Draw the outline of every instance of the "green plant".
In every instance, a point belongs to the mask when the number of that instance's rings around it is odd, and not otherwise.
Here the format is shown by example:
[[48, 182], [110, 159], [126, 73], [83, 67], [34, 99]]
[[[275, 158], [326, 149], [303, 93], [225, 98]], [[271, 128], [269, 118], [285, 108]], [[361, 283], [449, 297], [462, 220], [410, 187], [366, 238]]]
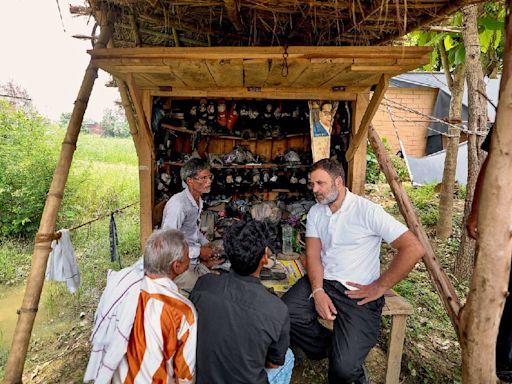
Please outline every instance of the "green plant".
[[32, 235], [37, 230], [56, 162], [57, 151], [55, 127], [52, 127], [46, 119], [32, 111], [15, 111], [5, 102], [0, 100], [0, 213], [0, 236], [24, 236]]
[[[366, 173], [366, 182], [371, 184], [375, 184], [379, 182], [383, 182], [385, 179], [385, 177], [381, 170], [376, 156], [372, 148], [368, 143], [367, 148], [367, 153], [366, 158], [367, 162]], [[391, 147], [387, 139], [383, 136], [382, 141], [384, 146], [388, 153], [391, 160], [393, 166], [398, 174], [399, 178], [402, 182], [409, 181], [409, 174], [404, 160], [398, 156], [391, 153], [392, 151]]]
[[430, 184], [419, 187], [404, 186], [413, 204], [416, 208], [421, 220], [422, 224], [428, 226], [432, 226], [436, 225], [439, 216], [438, 205], [438, 198], [437, 193], [435, 190], [435, 184]]

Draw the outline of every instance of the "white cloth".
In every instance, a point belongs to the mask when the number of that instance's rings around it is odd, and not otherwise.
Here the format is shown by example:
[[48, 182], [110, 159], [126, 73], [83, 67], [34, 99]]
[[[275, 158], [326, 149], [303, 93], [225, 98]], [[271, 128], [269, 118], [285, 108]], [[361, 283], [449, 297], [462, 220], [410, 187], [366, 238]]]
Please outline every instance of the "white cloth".
[[[321, 259], [324, 270], [324, 280], [336, 280], [345, 285], [347, 281], [368, 285], [380, 277], [380, 247], [382, 238], [389, 244], [394, 241], [408, 230], [406, 226], [384, 211], [382, 207], [366, 199], [356, 195], [346, 189], [346, 196], [341, 207], [333, 214], [328, 206], [316, 203], [310, 210], [307, 217], [306, 237], [319, 238], [321, 242]], [[352, 287], [346, 286], [350, 289], [357, 289]]]
[[80, 285], [80, 276], [79, 269], [70, 237], [68, 229], [63, 229], [58, 231], [61, 235], [60, 239], [52, 241], [51, 247], [52, 247], [47, 263], [46, 274], [46, 280], [61, 281], [66, 282], [68, 290], [72, 293], [75, 293], [78, 289]]
[[110, 383], [113, 375], [120, 363], [126, 351], [136, 312], [141, 286], [144, 276], [143, 264], [140, 260], [132, 266], [116, 271], [108, 270], [107, 284], [99, 302], [95, 317], [92, 334], [90, 339], [92, 350], [84, 378], [84, 382], [95, 381], [96, 384], [105, 383]]
[[189, 245], [189, 256], [192, 264], [199, 264], [199, 256], [201, 246], [209, 242], [201, 232], [199, 227], [200, 219], [200, 214], [203, 208], [203, 202], [200, 197], [198, 205], [187, 187], [183, 191], [172, 196], [166, 204], [163, 214], [162, 223], [162, 229], [174, 229], [182, 231]]

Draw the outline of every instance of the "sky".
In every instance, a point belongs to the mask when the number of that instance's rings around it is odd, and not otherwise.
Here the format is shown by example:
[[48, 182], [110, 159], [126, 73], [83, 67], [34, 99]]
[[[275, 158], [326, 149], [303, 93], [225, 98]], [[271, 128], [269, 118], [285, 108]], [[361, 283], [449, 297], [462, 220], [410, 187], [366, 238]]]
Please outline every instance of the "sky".
[[[65, 0], [21, 0], [8, 1], [0, 0], [0, 84], [11, 80], [27, 90], [37, 111], [53, 120], [57, 120], [62, 112], [71, 112], [90, 58], [86, 51], [92, 48], [90, 41], [71, 38], [75, 34], [90, 35], [95, 21], [86, 17], [73, 17], [69, 11], [69, 2]], [[85, 116], [99, 122], [105, 109], [114, 107], [114, 100], [120, 99], [117, 88], [108, 88], [104, 85], [109, 79], [109, 75], [100, 69], [99, 76], [94, 85]], [[82, 0], [74, 0], [72, 5], [82, 5]], [[63, 22], [60, 18], [57, 2], [60, 6]]]

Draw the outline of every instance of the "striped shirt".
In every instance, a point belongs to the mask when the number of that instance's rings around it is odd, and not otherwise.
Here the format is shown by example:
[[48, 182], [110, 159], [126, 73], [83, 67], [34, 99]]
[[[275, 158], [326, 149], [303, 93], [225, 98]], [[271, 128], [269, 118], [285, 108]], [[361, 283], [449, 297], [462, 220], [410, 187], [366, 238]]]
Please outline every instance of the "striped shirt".
[[113, 383], [123, 383], [128, 384], [135, 383], [177, 383], [181, 384], [192, 383], [195, 375], [197, 324], [197, 314], [192, 303], [179, 294], [175, 283], [169, 278], [152, 279], [145, 275], [141, 288], [135, 319], [128, 343], [127, 351], [113, 377]]

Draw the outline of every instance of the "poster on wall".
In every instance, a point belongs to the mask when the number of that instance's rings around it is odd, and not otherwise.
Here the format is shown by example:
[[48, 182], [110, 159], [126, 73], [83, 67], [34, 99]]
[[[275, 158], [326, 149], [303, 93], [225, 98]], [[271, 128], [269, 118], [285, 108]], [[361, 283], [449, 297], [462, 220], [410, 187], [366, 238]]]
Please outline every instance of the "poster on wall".
[[310, 111], [310, 123], [311, 145], [313, 158], [313, 162], [315, 162], [325, 158], [329, 158], [330, 152], [331, 133], [334, 119], [338, 106], [338, 101], [327, 101], [311, 100], [308, 102]]

